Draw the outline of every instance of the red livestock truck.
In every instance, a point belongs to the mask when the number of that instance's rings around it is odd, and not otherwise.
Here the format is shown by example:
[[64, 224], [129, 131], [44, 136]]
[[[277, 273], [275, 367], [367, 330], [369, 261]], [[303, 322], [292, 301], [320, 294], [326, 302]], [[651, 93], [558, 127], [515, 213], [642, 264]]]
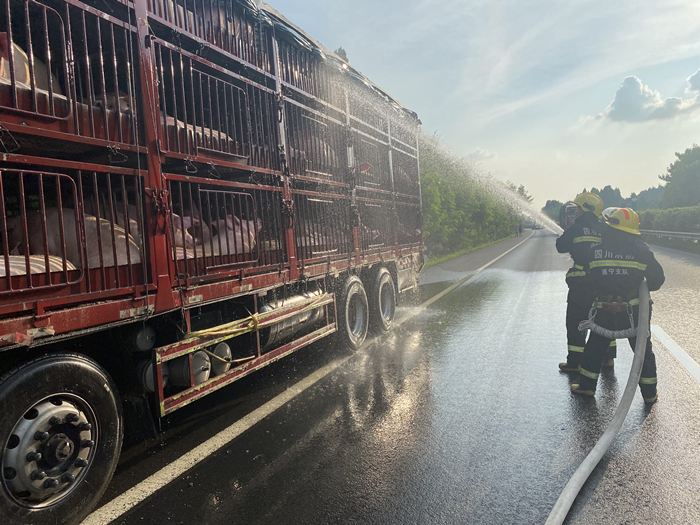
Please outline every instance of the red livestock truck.
[[79, 523], [103, 493], [119, 460], [125, 418], [151, 412], [155, 420], [331, 333], [352, 347], [360, 347], [369, 328], [390, 330], [399, 294], [414, 287], [423, 257], [421, 201], [417, 145], [418, 117], [271, 8], [245, 0], [7, 0], [0, 5], [0, 412], [1, 472], [0, 515], [4, 524]]

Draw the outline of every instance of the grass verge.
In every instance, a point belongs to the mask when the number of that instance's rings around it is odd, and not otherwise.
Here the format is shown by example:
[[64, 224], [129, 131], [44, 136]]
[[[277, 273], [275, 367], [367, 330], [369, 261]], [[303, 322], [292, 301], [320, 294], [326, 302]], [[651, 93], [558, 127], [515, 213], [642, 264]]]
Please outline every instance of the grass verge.
[[641, 235], [648, 244], [675, 249], [686, 252], [700, 255], [700, 242], [680, 239], [678, 238], [666, 238], [648, 235]]

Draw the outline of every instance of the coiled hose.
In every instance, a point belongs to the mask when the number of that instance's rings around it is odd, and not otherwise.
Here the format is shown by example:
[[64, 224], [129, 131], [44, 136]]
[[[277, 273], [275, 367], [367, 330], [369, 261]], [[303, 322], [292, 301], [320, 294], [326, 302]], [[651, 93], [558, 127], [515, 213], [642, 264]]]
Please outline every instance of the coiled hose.
[[634, 325], [633, 313], [630, 305], [628, 303], [627, 308], [627, 312], [630, 323], [630, 328], [623, 330], [613, 331], [600, 326], [594, 322], [597, 313], [597, 309], [595, 305], [589, 310], [589, 319], [579, 322], [578, 330], [584, 332], [582, 331], [590, 330], [595, 333], [609, 339], [625, 339], [635, 337], [637, 331]]
[[595, 446], [575, 472], [565, 487], [550, 513], [545, 525], [561, 525], [565, 519], [574, 501], [585, 482], [609, 448], [613, 440], [619, 431], [632, 403], [639, 380], [646, 350], [646, 342], [649, 336], [649, 319], [650, 313], [649, 302], [649, 293], [647, 283], [643, 279], [639, 289], [639, 321], [636, 332], [637, 337], [634, 352], [634, 357], [627, 384], [618, 407], [609, 425]]

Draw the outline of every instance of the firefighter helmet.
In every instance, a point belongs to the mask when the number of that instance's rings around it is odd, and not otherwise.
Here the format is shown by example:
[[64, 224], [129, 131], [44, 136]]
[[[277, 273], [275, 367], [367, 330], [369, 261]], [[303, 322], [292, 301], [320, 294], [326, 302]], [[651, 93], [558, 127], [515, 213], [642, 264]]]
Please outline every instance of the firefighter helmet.
[[613, 207], [605, 209], [602, 213], [602, 217], [605, 223], [614, 228], [635, 235], [640, 235], [639, 226], [639, 216], [635, 211], [629, 208], [624, 208]]
[[603, 202], [601, 198], [597, 195], [592, 193], [582, 193], [577, 196], [573, 201], [573, 203], [579, 206], [586, 212], [593, 212], [597, 217], [601, 218], [601, 213], [603, 209]]

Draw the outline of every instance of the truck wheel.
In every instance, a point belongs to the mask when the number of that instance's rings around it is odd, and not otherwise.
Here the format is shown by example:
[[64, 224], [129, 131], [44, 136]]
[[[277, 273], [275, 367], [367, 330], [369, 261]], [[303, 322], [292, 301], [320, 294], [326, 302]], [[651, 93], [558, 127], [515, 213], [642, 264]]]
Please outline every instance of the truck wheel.
[[340, 341], [354, 350], [358, 349], [364, 341], [368, 330], [369, 311], [367, 298], [364, 287], [358, 276], [350, 276], [346, 281], [343, 287], [337, 307], [338, 332]]
[[370, 320], [373, 330], [377, 332], [390, 330], [395, 316], [396, 306], [396, 294], [393, 280], [389, 271], [386, 267], [381, 267], [374, 276], [369, 299], [370, 313]]
[[0, 513], [4, 525], [27, 525], [33, 523], [77, 524], [87, 515], [103, 494], [115, 470], [123, 438], [121, 405], [111, 378], [98, 364], [85, 356], [70, 354], [54, 354], [41, 357], [17, 367], [0, 378], [0, 445], [2, 449], [0, 486]]

